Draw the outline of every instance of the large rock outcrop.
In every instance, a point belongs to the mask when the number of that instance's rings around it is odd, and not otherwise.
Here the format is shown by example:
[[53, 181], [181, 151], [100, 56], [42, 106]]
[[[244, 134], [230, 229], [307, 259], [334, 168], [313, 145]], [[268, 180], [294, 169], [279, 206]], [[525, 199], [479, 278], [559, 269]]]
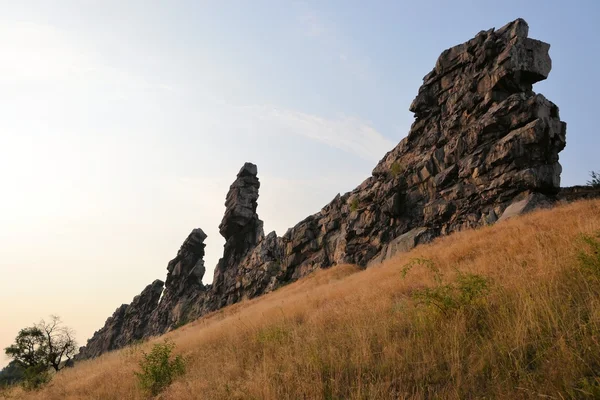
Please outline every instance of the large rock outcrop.
[[[550, 205], [559, 198], [572, 198], [576, 193], [559, 197], [561, 168], [557, 155], [565, 146], [566, 123], [560, 121], [558, 107], [541, 95], [533, 92], [532, 85], [548, 76], [551, 68], [548, 44], [527, 37], [528, 25], [519, 18], [498, 30], [482, 31], [469, 41], [444, 51], [424, 81], [409, 109], [415, 113], [415, 120], [407, 136], [376, 165], [371, 176], [351, 192], [337, 196], [319, 212], [308, 217], [279, 237], [273, 232], [265, 237], [262, 222], [256, 214], [259, 184], [256, 165], [245, 163], [226, 196], [226, 212], [219, 229], [226, 242], [223, 255], [216, 268], [213, 285], [204, 286], [201, 281], [204, 273], [204, 234], [199, 228], [193, 231], [169, 265], [165, 291], [157, 307], [154, 297], [142, 306], [119, 308], [82, 351], [83, 357], [90, 357], [124, 345], [140, 337], [159, 334], [223, 306], [260, 295], [299, 278], [316, 269], [342, 263], [352, 263], [364, 266], [382, 261], [400, 251], [406, 251], [437, 236], [498, 221], [538, 207]], [[145, 315], [133, 317], [133, 309]]]
[[500, 29], [480, 32], [474, 39], [444, 51], [431, 72], [425, 76], [424, 82], [410, 108], [415, 114], [415, 120], [408, 135], [377, 164], [371, 176], [352, 192], [337, 196], [318, 213], [309, 217], [291, 229], [281, 238], [283, 255], [277, 277], [284, 281], [297, 278], [315, 269], [339, 263], [354, 263], [362, 266], [390, 257], [397, 249], [404, 250], [439, 235], [496, 221], [510, 204], [534, 193], [536, 201], [546, 197], [549, 202], [559, 192], [561, 167], [557, 155], [565, 146], [566, 124], [559, 119], [558, 107], [544, 97], [531, 91], [533, 83], [546, 78], [550, 70], [549, 45], [527, 37], [528, 27], [525, 21], [519, 19]]

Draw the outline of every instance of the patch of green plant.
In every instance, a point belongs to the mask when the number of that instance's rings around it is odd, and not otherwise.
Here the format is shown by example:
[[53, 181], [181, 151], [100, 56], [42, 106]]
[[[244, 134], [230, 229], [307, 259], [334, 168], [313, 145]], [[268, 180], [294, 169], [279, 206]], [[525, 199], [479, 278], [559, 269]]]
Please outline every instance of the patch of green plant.
[[596, 188], [600, 188], [600, 172], [591, 171], [590, 174], [590, 178], [587, 182], [587, 185]]
[[390, 167], [390, 172], [393, 178], [395, 178], [404, 173], [405, 169], [405, 168], [400, 162], [396, 161], [392, 163]]
[[350, 211], [353, 212], [357, 211], [359, 206], [359, 202], [358, 197], [354, 197], [350, 203]]
[[587, 246], [587, 250], [580, 250], [578, 253], [579, 267], [593, 277], [600, 278], [600, 231], [595, 236], [587, 235], [581, 235], [580, 240]]
[[175, 378], [185, 373], [185, 359], [180, 355], [171, 357], [176, 344], [166, 339], [163, 343], [159, 343], [154, 345], [150, 353], [143, 352], [143, 357], [139, 364], [142, 372], [135, 372], [139, 384], [142, 390], [154, 396], [161, 392], [172, 383]]
[[0, 370], [0, 388], [9, 386], [14, 385], [20, 382], [24, 379], [24, 368], [17, 361], [13, 360], [5, 367]]
[[583, 377], [578, 383], [578, 384], [574, 389], [573, 398], [591, 398], [596, 399], [600, 398], [600, 377]]
[[23, 388], [28, 391], [34, 390], [38, 390], [46, 384], [51, 381], [51, 376], [47, 366], [43, 365], [39, 365], [35, 366], [29, 367], [24, 370], [24, 376], [21, 382]]
[[489, 279], [478, 274], [464, 273], [457, 270], [457, 276], [454, 282], [445, 283], [443, 275], [432, 260], [421, 258], [417, 258], [412, 260], [402, 268], [402, 274], [403, 279], [414, 266], [422, 266], [429, 270], [433, 273], [434, 286], [416, 290], [412, 293], [412, 297], [419, 304], [435, 307], [445, 315], [449, 315], [458, 310], [464, 309], [472, 306], [479, 301], [488, 293], [490, 284]]

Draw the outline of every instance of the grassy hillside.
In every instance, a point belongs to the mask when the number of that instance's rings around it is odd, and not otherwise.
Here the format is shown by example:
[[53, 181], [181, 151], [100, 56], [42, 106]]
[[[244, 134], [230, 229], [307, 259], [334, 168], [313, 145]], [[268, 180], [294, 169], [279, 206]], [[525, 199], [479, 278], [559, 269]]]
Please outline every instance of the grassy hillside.
[[[454, 234], [362, 272], [350, 264], [324, 270], [263, 297], [230, 307], [165, 335], [177, 343], [176, 352], [188, 358], [187, 372], [159, 396], [163, 399], [264, 399], [513, 398], [600, 398], [600, 246], [592, 247], [600, 241], [600, 201], [585, 201], [516, 218], [490, 227]], [[152, 342], [108, 354], [59, 373], [45, 389], [29, 394], [16, 389], [4, 394], [14, 399], [144, 399], [134, 375], [143, 349], [150, 349]]]

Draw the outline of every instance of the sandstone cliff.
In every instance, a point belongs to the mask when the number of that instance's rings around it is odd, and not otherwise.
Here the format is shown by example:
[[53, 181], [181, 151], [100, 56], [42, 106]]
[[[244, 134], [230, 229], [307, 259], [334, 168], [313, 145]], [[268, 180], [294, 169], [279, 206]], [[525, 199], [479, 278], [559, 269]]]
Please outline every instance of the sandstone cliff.
[[259, 186], [256, 166], [248, 163], [242, 167], [226, 198], [226, 212], [219, 229], [226, 242], [223, 255], [216, 268], [213, 285], [202, 285], [205, 234], [198, 228], [192, 232], [168, 267], [166, 285], [162, 299], [141, 295], [148, 303], [135, 302], [118, 310], [81, 350], [80, 358], [92, 357], [143, 338], [165, 332], [181, 324], [227, 305], [268, 292], [320, 268], [342, 263], [352, 263], [364, 266], [384, 260], [399, 251], [405, 251], [418, 244], [455, 231], [487, 224], [555, 201], [560, 190], [560, 166], [557, 155], [565, 146], [566, 123], [560, 121], [558, 107], [531, 88], [534, 83], [547, 78], [551, 68], [548, 44], [527, 37], [528, 25], [520, 18], [498, 30], [483, 31], [467, 42], [444, 51], [425, 80], [410, 108], [416, 118], [407, 136], [376, 165], [371, 176], [351, 192], [337, 196], [319, 212], [308, 217], [279, 237], [273, 232], [265, 237], [262, 223], [256, 212]]

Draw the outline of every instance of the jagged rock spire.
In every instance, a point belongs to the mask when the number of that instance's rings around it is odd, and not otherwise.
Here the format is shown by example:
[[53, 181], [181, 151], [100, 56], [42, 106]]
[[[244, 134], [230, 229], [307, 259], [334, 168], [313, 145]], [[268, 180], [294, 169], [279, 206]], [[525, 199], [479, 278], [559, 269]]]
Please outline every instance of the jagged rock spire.
[[183, 243], [175, 258], [169, 262], [167, 268], [168, 272], [163, 296], [157, 308], [153, 313], [150, 326], [147, 335], [154, 335], [163, 333], [172, 328], [188, 321], [195, 308], [202, 302], [206, 292], [202, 281], [205, 271], [204, 261], [205, 247], [204, 240], [208, 237], [199, 227], [191, 232]]
[[175, 258], [169, 262], [167, 268], [168, 272], [166, 282], [166, 291], [178, 293], [185, 290], [191, 286], [202, 286], [202, 281], [205, 271], [204, 261], [205, 247], [204, 240], [208, 237], [201, 228], [196, 228], [191, 232], [182, 245]]
[[250, 163], [245, 163], [237, 175], [236, 179], [232, 184], [227, 194], [225, 203], [226, 209], [225, 213], [219, 228], [221, 234], [226, 240], [226, 242], [241, 242], [243, 248], [245, 248], [256, 245], [263, 236], [263, 224], [256, 213], [260, 184], [257, 174], [257, 165]]
[[[220, 293], [231, 285], [238, 273], [239, 263], [264, 238], [263, 223], [256, 213], [259, 188], [260, 184], [257, 174], [257, 165], [250, 163], [245, 163], [238, 173], [227, 194], [225, 204], [226, 210], [219, 228], [221, 234], [226, 240], [223, 257], [219, 261], [214, 276], [213, 289], [216, 293]], [[226, 304], [236, 300], [233, 299], [220, 299], [218, 303]]]

